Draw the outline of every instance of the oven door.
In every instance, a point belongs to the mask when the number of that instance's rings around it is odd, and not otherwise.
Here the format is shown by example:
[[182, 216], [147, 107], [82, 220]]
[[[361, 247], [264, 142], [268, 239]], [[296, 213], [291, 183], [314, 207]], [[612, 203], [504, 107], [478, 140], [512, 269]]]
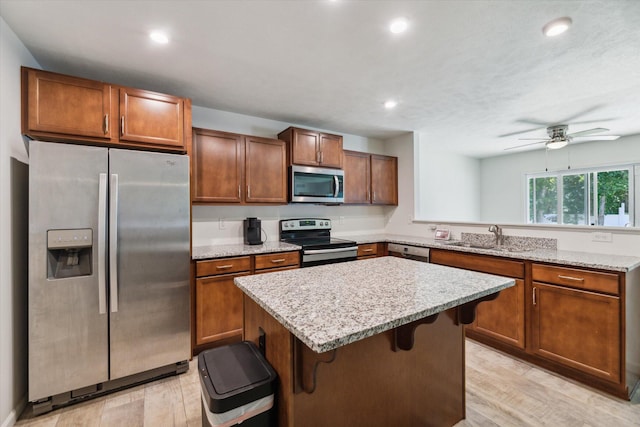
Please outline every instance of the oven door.
[[302, 267], [307, 267], [311, 266], [335, 263], [349, 261], [357, 260], [357, 246], [351, 246], [349, 247], [318, 249], [303, 249], [302, 254]]
[[344, 172], [341, 170], [293, 165], [290, 169], [290, 201], [301, 203], [344, 203]]

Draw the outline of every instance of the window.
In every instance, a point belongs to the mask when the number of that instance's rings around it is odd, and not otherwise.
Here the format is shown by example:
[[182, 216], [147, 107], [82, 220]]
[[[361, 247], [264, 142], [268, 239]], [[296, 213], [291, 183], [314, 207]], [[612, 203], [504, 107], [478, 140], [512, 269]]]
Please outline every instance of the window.
[[527, 175], [528, 197], [527, 223], [535, 223], [611, 226], [634, 226], [633, 209], [633, 166], [575, 170], [559, 172]]

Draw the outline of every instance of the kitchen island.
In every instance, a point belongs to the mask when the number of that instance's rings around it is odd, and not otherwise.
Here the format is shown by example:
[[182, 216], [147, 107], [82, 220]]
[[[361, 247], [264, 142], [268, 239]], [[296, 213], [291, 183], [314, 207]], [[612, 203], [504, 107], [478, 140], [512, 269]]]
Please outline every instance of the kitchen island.
[[513, 279], [390, 257], [377, 258], [238, 278], [234, 281], [244, 293], [244, 338], [264, 348], [266, 357], [279, 375], [277, 399], [278, 426], [426, 425], [451, 426], [465, 417], [464, 325], [472, 321], [478, 303], [496, 298], [500, 291], [514, 285]]

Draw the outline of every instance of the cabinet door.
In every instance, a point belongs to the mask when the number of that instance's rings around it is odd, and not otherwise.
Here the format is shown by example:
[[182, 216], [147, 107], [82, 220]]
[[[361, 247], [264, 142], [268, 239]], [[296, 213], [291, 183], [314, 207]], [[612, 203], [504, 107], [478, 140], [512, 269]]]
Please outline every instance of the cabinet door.
[[339, 168], [343, 168], [343, 140], [341, 136], [320, 133], [319, 136], [320, 146], [319, 144], [320, 158], [320, 165], [324, 167]]
[[531, 290], [532, 323], [531, 350], [537, 355], [587, 373], [616, 383], [620, 382], [621, 376], [620, 309], [620, 297], [604, 295], [592, 292], [533, 282]]
[[23, 68], [23, 99], [23, 133], [29, 135], [58, 134], [56, 138], [74, 140], [78, 140], [83, 138], [98, 139], [108, 141], [112, 135], [112, 127], [110, 123], [112, 86], [99, 82], [36, 70]]
[[292, 145], [292, 163], [302, 165], [312, 165], [317, 166], [319, 163], [319, 133], [302, 129], [293, 128]]
[[245, 171], [246, 181], [246, 193], [245, 198], [246, 202], [287, 204], [287, 180], [286, 147], [284, 141], [250, 136], [245, 136], [246, 154]]
[[241, 188], [243, 180], [243, 160], [244, 156], [243, 149], [243, 135], [199, 129], [194, 129], [192, 162], [193, 168], [192, 176], [193, 202], [216, 203], [238, 203], [242, 202], [241, 193]]
[[360, 204], [366, 204], [370, 203], [370, 154], [344, 150], [344, 195], [345, 203]]
[[233, 279], [250, 273], [197, 278], [196, 282], [196, 344], [199, 345], [235, 336], [242, 335], [243, 319], [243, 293], [234, 283]]
[[183, 124], [184, 106], [181, 98], [132, 88], [120, 88], [120, 140], [167, 148], [184, 149]]
[[376, 155], [371, 155], [371, 180], [372, 204], [391, 205], [398, 205], [398, 199], [397, 166], [397, 158], [395, 157]]
[[524, 349], [525, 345], [525, 322], [524, 281], [518, 278], [514, 287], [508, 288], [501, 291], [497, 299], [479, 304], [476, 310], [476, 321], [469, 327], [477, 332], [519, 348]]

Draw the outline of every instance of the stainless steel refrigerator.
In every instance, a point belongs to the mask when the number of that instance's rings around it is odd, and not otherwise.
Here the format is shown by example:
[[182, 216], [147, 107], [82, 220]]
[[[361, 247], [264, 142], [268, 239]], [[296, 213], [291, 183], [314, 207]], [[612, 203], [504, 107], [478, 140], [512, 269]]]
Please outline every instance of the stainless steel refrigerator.
[[188, 156], [58, 143], [31, 141], [29, 147], [29, 400], [34, 402], [34, 413], [45, 412], [56, 406], [144, 380], [188, 369], [187, 360], [190, 356], [190, 298], [189, 294], [190, 242], [190, 213]]

